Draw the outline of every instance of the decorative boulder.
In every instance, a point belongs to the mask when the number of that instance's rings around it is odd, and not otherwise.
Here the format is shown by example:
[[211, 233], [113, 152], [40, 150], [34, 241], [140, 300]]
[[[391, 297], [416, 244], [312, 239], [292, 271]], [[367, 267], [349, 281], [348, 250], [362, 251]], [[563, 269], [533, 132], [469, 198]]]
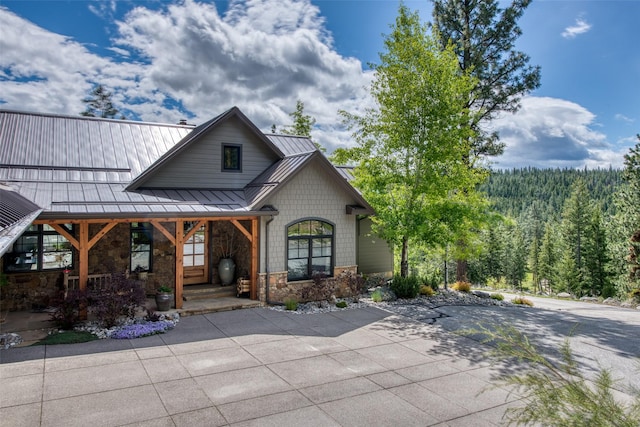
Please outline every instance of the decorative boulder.
[[572, 297], [569, 293], [563, 292], [560, 293], [556, 295], [558, 296], [556, 297], [561, 298], [572, 298]]

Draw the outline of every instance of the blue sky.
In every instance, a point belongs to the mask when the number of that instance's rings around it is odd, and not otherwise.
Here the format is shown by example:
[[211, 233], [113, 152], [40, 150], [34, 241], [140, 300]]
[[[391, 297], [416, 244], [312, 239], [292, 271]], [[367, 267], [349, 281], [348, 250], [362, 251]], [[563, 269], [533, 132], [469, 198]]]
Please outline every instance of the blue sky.
[[[353, 145], [353, 139], [340, 122], [339, 109], [358, 114], [372, 104], [366, 89], [373, 76], [367, 64], [376, 63], [390, 25], [394, 22], [399, 2], [394, 0], [257, 0], [221, 2], [171, 1], [54, 1], [2, 0], [0, 7], [0, 108], [76, 115], [84, 109], [82, 100], [98, 82], [113, 92], [117, 107], [130, 119], [175, 123], [184, 118], [198, 124], [236, 105], [265, 132], [273, 125], [288, 126], [297, 98], [305, 102], [305, 111], [318, 120], [312, 136], [331, 151], [337, 147]], [[494, 168], [525, 167], [621, 167], [623, 154], [636, 143], [640, 127], [640, 1], [592, 0], [552, 1], [534, 0], [520, 21], [523, 33], [516, 47], [531, 56], [531, 63], [542, 67], [542, 86], [524, 98], [519, 112], [491, 123], [507, 146], [503, 156], [493, 159]], [[417, 10], [425, 22], [432, 18], [430, 1], [404, 1], [411, 10]]]

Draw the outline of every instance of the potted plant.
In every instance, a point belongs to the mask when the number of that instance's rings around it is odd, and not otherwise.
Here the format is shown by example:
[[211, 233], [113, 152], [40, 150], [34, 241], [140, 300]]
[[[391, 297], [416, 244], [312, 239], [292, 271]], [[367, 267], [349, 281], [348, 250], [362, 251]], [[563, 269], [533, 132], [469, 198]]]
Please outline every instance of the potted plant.
[[171, 304], [173, 299], [172, 292], [172, 288], [165, 286], [160, 286], [157, 290], [155, 297], [158, 312], [159, 311], [167, 311], [171, 308]]

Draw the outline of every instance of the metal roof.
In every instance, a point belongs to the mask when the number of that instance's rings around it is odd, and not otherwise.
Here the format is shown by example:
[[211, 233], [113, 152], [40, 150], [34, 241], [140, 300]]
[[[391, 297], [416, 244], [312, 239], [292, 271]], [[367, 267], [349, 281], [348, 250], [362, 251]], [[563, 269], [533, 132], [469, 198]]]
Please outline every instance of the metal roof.
[[318, 149], [310, 138], [290, 135], [274, 134], [267, 134], [266, 137], [271, 141], [283, 152], [285, 156], [289, 156], [313, 152]]
[[5, 186], [0, 185], [0, 255], [4, 254], [12, 244], [41, 212], [40, 207]]
[[[293, 177], [311, 158], [319, 157], [323, 167], [331, 169], [337, 183], [342, 184], [358, 198], [360, 194], [341, 177], [309, 138], [286, 135], [264, 135], [235, 107], [198, 127], [42, 114], [0, 110], [0, 181], [41, 208], [40, 218], [69, 218], [70, 213], [77, 217], [123, 216], [140, 215], [146, 216], [233, 215], [259, 215], [261, 206], [279, 187]], [[193, 141], [231, 116], [239, 118], [281, 158], [244, 188], [235, 190], [203, 189], [139, 189], [133, 184], [173, 157]]]

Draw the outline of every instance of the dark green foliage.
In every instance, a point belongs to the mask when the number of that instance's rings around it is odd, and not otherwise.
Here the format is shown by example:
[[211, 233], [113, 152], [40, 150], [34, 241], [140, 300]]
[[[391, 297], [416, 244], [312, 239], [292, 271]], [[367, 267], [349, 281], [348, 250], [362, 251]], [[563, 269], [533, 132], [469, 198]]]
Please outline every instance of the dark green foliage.
[[335, 304], [337, 308], [346, 308], [348, 305], [349, 304], [345, 301], [340, 301]]
[[39, 341], [33, 344], [33, 346], [42, 345], [48, 345], [69, 344], [82, 343], [96, 340], [100, 339], [97, 336], [89, 332], [83, 331], [63, 331], [63, 332], [51, 334]]
[[124, 274], [118, 273], [112, 275], [111, 281], [102, 288], [93, 290], [89, 294], [90, 308], [100, 323], [107, 328], [117, 325], [120, 317], [124, 316], [130, 318], [134, 318], [137, 309], [144, 306], [146, 301], [145, 290], [139, 281], [129, 279]]
[[284, 301], [285, 309], [291, 311], [296, 311], [298, 307], [298, 301], [292, 298], [289, 298]]
[[614, 213], [616, 209], [613, 202], [613, 195], [622, 183], [622, 171], [614, 169], [546, 169], [524, 168], [523, 169], [501, 170], [492, 171], [490, 178], [480, 187], [493, 203], [495, 209], [503, 215], [518, 219], [524, 213], [535, 205], [537, 219], [544, 224], [554, 219], [559, 221], [559, 215], [571, 193], [574, 182], [579, 179], [584, 182], [591, 198], [601, 207], [605, 215]]
[[87, 306], [87, 297], [86, 292], [72, 289], [65, 293], [64, 291], [60, 291], [51, 302], [51, 306], [55, 309], [50, 315], [51, 321], [53, 321], [58, 328], [70, 330], [81, 321], [80, 315], [81, 310]]
[[421, 280], [416, 276], [410, 275], [412, 276], [402, 277], [399, 273], [393, 276], [393, 280], [390, 286], [391, 290], [395, 293], [398, 298], [402, 298], [409, 299], [415, 298], [418, 294], [420, 290]]

